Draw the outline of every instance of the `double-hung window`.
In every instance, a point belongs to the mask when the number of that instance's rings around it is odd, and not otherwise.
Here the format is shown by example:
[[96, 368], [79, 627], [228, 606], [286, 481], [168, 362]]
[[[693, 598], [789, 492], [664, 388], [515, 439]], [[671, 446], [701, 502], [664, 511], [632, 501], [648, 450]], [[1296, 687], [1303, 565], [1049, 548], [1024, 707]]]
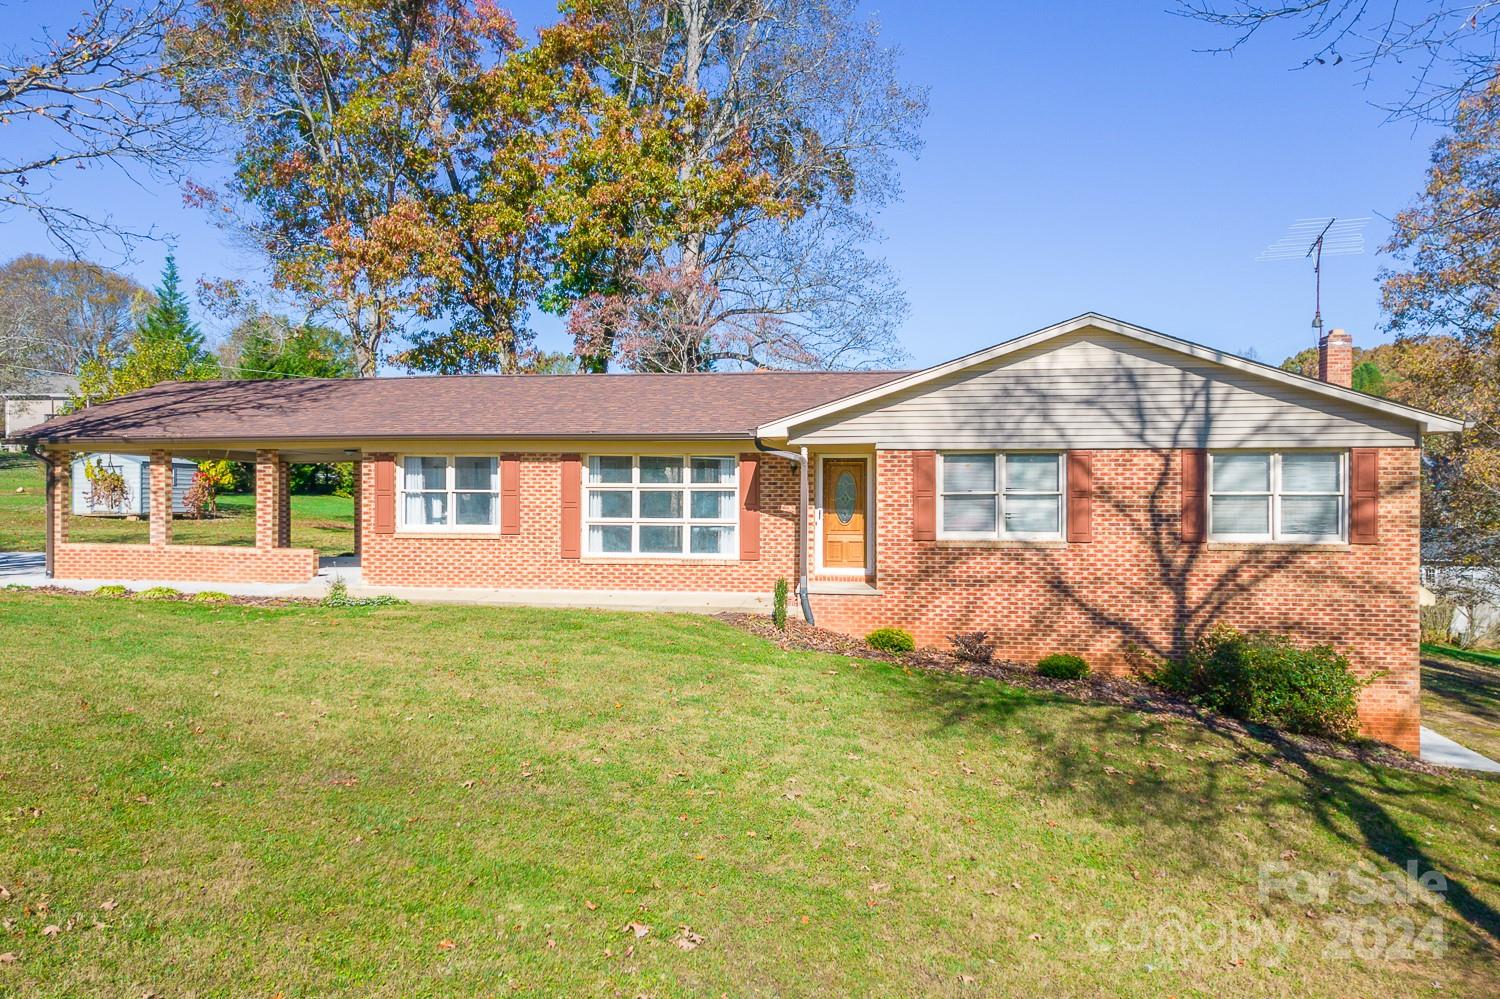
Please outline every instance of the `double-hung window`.
[[1055, 539], [1061, 537], [1063, 508], [1061, 454], [1053, 452], [969, 453], [941, 453], [939, 498], [940, 536], [947, 538]]
[[591, 555], [733, 557], [737, 552], [738, 494], [738, 459], [727, 456], [666, 456], [594, 455], [587, 460], [584, 528], [586, 552]]
[[1346, 534], [1346, 460], [1343, 452], [1244, 452], [1218, 451], [1210, 453], [1209, 537], [1217, 541], [1341, 542]]
[[399, 507], [403, 529], [483, 530], [497, 525], [499, 499], [498, 458], [491, 457], [448, 456], [406, 456], [402, 459]]

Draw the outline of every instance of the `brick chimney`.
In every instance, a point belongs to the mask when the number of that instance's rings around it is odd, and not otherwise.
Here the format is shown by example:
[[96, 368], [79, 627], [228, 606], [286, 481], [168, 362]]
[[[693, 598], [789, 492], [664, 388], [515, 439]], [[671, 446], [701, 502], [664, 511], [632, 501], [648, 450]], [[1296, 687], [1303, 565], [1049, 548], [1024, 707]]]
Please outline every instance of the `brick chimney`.
[[1352, 387], [1353, 351], [1352, 337], [1343, 329], [1334, 329], [1323, 335], [1319, 343], [1319, 357], [1318, 378], [1328, 383], [1345, 387]]

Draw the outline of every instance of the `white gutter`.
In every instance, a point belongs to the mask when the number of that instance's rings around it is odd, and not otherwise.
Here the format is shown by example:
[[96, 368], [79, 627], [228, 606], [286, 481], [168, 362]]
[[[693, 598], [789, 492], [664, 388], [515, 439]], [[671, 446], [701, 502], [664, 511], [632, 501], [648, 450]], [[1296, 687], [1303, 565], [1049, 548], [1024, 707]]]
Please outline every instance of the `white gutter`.
[[800, 453], [776, 449], [764, 444], [758, 435], [752, 440], [759, 451], [782, 457], [799, 465], [798, 567], [799, 578], [797, 591], [804, 619], [810, 625], [815, 624], [810, 602], [809, 589], [807, 524], [809, 512], [809, 456], [807, 447], [800, 448]]

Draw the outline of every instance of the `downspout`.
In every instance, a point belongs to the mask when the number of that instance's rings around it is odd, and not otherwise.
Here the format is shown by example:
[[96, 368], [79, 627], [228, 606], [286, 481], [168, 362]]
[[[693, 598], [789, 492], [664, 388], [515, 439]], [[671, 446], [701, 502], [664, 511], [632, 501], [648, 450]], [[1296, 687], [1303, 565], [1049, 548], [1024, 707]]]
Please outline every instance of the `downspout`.
[[799, 465], [799, 474], [798, 563], [799, 578], [797, 592], [804, 619], [810, 625], [815, 624], [809, 594], [807, 525], [809, 512], [809, 459], [806, 446], [800, 449], [800, 453], [773, 448], [763, 443], [758, 435], [753, 435], [753, 442], [759, 451], [782, 457]]
[[45, 503], [46, 507], [44, 573], [49, 580], [54, 577], [55, 543], [55, 527], [54, 496], [57, 486], [54, 472], [55, 460], [34, 442], [26, 444], [25, 451], [41, 462], [44, 468]]

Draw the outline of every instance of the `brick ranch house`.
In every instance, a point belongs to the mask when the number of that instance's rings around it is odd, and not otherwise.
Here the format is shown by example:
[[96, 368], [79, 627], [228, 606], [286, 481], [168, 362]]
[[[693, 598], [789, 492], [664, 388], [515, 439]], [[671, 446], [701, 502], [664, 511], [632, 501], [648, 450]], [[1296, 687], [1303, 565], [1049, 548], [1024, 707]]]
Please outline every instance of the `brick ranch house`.
[[[1173, 657], [1217, 621], [1335, 645], [1375, 681], [1362, 696], [1364, 730], [1411, 752], [1418, 748], [1419, 453], [1423, 433], [1460, 431], [1461, 422], [1351, 390], [1351, 340], [1339, 330], [1323, 338], [1318, 381], [1091, 313], [918, 372], [446, 377], [169, 383], [27, 429], [20, 438], [49, 464], [48, 570], [53, 577], [296, 583], [317, 574], [317, 552], [290, 547], [289, 463], [353, 461], [356, 469], [356, 544], [365, 586], [492, 587], [512, 591], [629, 591], [646, 598], [695, 593], [763, 600], [780, 576], [797, 582], [801, 604], [819, 625], [856, 635], [889, 624], [937, 646], [956, 631], [987, 630], [1000, 655], [1029, 662], [1055, 650], [1080, 653], [1101, 669], [1125, 669], [1130, 648]], [[79, 450], [152, 454], [149, 544], [78, 544], [67, 539], [68, 456]], [[174, 546], [167, 507], [172, 455], [256, 463], [255, 547]]]

